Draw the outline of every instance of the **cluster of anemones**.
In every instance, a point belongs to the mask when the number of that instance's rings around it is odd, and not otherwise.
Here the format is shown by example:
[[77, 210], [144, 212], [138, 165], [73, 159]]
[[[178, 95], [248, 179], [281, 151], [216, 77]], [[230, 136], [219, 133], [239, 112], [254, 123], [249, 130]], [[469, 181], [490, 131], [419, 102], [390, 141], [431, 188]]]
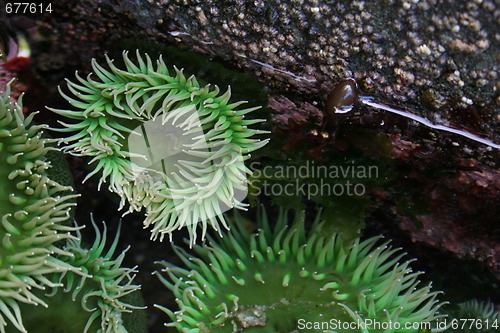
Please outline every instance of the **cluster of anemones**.
[[[68, 81], [68, 89], [77, 99], [60, 92], [78, 111], [50, 109], [75, 121], [57, 130], [75, 133], [59, 140], [65, 152], [90, 158], [95, 167], [88, 177], [100, 173], [100, 185], [108, 180], [110, 190], [121, 197], [121, 208], [128, 203], [130, 212], [146, 209], [145, 226], [152, 225], [152, 238], [163, 237], [182, 227], [188, 227], [191, 247], [195, 243], [197, 225], [201, 223], [204, 237], [209, 224], [223, 237], [193, 247], [198, 256], [192, 256], [180, 247], [173, 247], [185, 267], [163, 262], [163, 274], [156, 272], [160, 279], [175, 296], [180, 309], [176, 311], [159, 306], [173, 320], [168, 325], [182, 332], [290, 332], [298, 329], [340, 332], [424, 332], [421, 323], [431, 323], [444, 316], [438, 312], [444, 303], [437, 300], [439, 292], [432, 291], [430, 285], [419, 286], [421, 272], [413, 272], [403, 254], [378, 238], [347, 240], [340, 234], [328, 234], [320, 215], [306, 228], [304, 214], [299, 212], [291, 224], [288, 213], [282, 210], [271, 224], [262, 208], [258, 213], [258, 232], [249, 232], [239, 215], [235, 214], [233, 229], [223, 233], [218, 223], [227, 227], [223, 213], [226, 208], [246, 209], [237, 192], [246, 190], [246, 176], [251, 172], [244, 164], [250, 153], [268, 143], [251, 137], [264, 132], [246, 127], [262, 120], [243, 119], [256, 108], [236, 109], [241, 103], [229, 104], [230, 90], [220, 96], [218, 87], [201, 86], [193, 76], [187, 77], [178, 69], [171, 75], [161, 57], [154, 65], [150, 58], [139, 55], [135, 64], [124, 51], [123, 58], [126, 69], [118, 69], [108, 57], [108, 71], [94, 60], [92, 64], [97, 78], [76, 76], [78, 83]], [[97, 237], [90, 247], [82, 245], [80, 227], [69, 224], [73, 193], [47, 175], [51, 164], [46, 158], [49, 140], [42, 137], [43, 126], [31, 125], [33, 116], [23, 117], [21, 102], [12, 102], [7, 91], [0, 101], [0, 332], [145, 332], [145, 322], [134, 321], [135, 328], [126, 327], [126, 316], [140, 307], [129, 298], [138, 294], [139, 286], [133, 284], [135, 269], [121, 267], [126, 250], [114, 258], [118, 235], [106, 251], [106, 225], [102, 233], [92, 220]], [[486, 320], [500, 320], [491, 304], [469, 303], [462, 306], [463, 313], [474, 314]], [[348, 102], [332, 102], [344, 107], [352, 105], [351, 94], [347, 89], [341, 97]], [[432, 333], [450, 329], [436, 327]], [[169, 132], [168, 143], [161, 132]], [[159, 149], [169, 153], [157, 156]], [[171, 157], [175, 162], [166, 162], [165, 157]]]
[[[46, 158], [50, 139], [42, 137], [45, 126], [32, 124], [34, 114], [24, 118], [21, 97], [17, 103], [11, 101], [9, 85], [6, 90], [0, 97], [0, 307], [0, 332], [25, 332], [31, 327], [30, 332], [63, 332], [72, 318], [60, 314], [68, 314], [68, 309], [73, 308], [83, 324], [80, 329], [72, 332], [125, 332], [121, 321], [121, 313], [129, 311], [134, 307], [120, 301], [120, 297], [138, 289], [132, 282], [131, 269], [120, 268], [123, 254], [116, 259], [112, 259], [113, 250], [102, 255], [105, 239], [99, 237], [90, 249], [81, 246], [78, 228], [70, 226], [70, 211], [76, 194], [70, 194], [72, 189], [48, 178], [48, 170], [52, 165]], [[72, 298], [62, 299], [58, 290], [71, 291]], [[95, 330], [90, 328], [99, 315], [102, 319]], [[96, 299], [89, 306], [87, 300]], [[56, 296], [50, 297], [51, 290]], [[47, 315], [51, 320], [43, 320]]]

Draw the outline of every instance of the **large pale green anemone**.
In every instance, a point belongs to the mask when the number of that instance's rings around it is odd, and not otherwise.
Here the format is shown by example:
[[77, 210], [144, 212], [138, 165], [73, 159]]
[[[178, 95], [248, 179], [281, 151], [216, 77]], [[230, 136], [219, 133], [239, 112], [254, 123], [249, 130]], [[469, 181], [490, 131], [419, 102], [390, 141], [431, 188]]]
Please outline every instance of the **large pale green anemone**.
[[[137, 63], [132, 62], [124, 51], [125, 70], [117, 68], [110, 59], [106, 57], [109, 70], [103, 68], [94, 59], [92, 65], [97, 79], [90, 75], [85, 79], [76, 74], [77, 83], [68, 81], [68, 88], [76, 98], [71, 97], [60, 91], [62, 96], [78, 110], [50, 110], [77, 121], [71, 124], [63, 123], [64, 127], [60, 131], [77, 133], [63, 139], [63, 150], [75, 155], [91, 156], [96, 168], [87, 176], [101, 173], [100, 183], [109, 182], [109, 189], [121, 196], [121, 208], [128, 202], [130, 211], [146, 210], [145, 226], [153, 225], [152, 238], [163, 237], [175, 230], [187, 226], [189, 230], [191, 241], [195, 242], [197, 222], [201, 222], [204, 237], [208, 223], [220, 231], [219, 222], [226, 226], [222, 212], [230, 208], [246, 209], [236, 192], [246, 190], [246, 175], [251, 172], [244, 164], [250, 153], [266, 144], [267, 140], [262, 141], [250, 137], [264, 132], [247, 127], [263, 120], [246, 120], [244, 115], [258, 108], [237, 109], [243, 102], [229, 104], [230, 90], [219, 96], [219, 88], [208, 85], [202, 87], [193, 75], [188, 78], [176, 67], [171, 75], [161, 57], [154, 64], [147, 54], [144, 59], [137, 51]], [[158, 119], [165, 126], [163, 132], [168, 131], [166, 123], [170, 125], [170, 130], [179, 129], [171, 140], [162, 140], [162, 129], [148, 124], [153, 124]], [[142, 151], [131, 148], [131, 134], [143, 138], [145, 144]], [[165, 167], [165, 161], [154, 161], [160, 155], [171, 149], [170, 165], [174, 170]], [[158, 162], [159, 168], [153, 170], [145, 168], [138, 161]], [[181, 142], [177, 147], [173, 142], [177, 140]], [[154, 139], [160, 140], [155, 144], [150, 143]]]
[[[431, 322], [443, 316], [437, 312], [442, 305], [436, 298], [440, 292], [431, 291], [430, 285], [419, 287], [418, 277], [423, 272], [412, 272], [409, 261], [400, 261], [404, 254], [398, 249], [391, 248], [387, 242], [379, 244], [379, 237], [346, 244], [339, 235], [324, 234], [319, 215], [309, 232], [305, 231], [303, 214], [298, 214], [295, 222], [291, 227], [287, 226], [287, 213], [282, 211], [278, 217], [274, 229], [270, 228], [265, 212], [259, 215], [260, 228], [256, 234], [249, 234], [244, 228], [240, 217], [236, 217], [237, 227], [218, 241], [211, 240], [209, 245], [196, 245], [194, 249], [198, 257], [189, 254], [180, 248], [175, 249], [186, 268], [163, 262], [165, 277], [158, 273], [160, 279], [175, 295], [180, 310], [174, 312], [161, 306], [157, 306], [168, 314], [173, 321], [165, 326], [175, 327], [182, 332], [290, 332], [298, 330], [302, 332], [417, 332], [418, 328], [404, 329], [406, 324], [418, 326], [421, 322]], [[345, 324], [369, 319], [377, 320], [379, 324], [391, 322], [401, 326], [400, 330], [378, 329], [368, 325], [365, 330], [310, 326], [315, 322], [339, 321]]]
[[49, 149], [46, 144], [49, 140], [41, 138], [43, 126], [32, 126], [33, 113], [25, 119], [22, 110], [21, 98], [16, 104], [10, 100], [10, 88], [8, 85], [6, 91], [0, 95], [0, 332], [5, 332], [5, 326], [10, 325], [25, 333], [19, 303], [47, 306], [44, 300], [36, 296], [34, 290], [57, 285], [46, 277], [52, 273], [66, 271], [73, 268], [62, 260], [74, 254], [56, 247], [56, 241], [75, 238], [68, 233], [74, 229], [63, 224], [69, 217], [69, 209], [75, 204], [70, 202], [76, 195], [67, 194], [71, 187], [65, 187], [48, 178], [47, 174], [50, 164], [45, 157]]
[[127, 295], [139, 292], [140, 286], [132, 283], [136, 272], [135, 268], [126, 268], [121, 266], [127, 249], [114, 259], [113, 257], [118, 241], [118, 233], [106, 252], [106, 225], [102, 234], [92, 220], [96, 234], [96, 238], [90, 249], [81, 243], [81, 233], [77, 232], [78, 239], [69, 239], [63, 249], [74, 256], [66, 258], [67, 263], [82, 270], [78, 274], [71, 272], [65, 272], [61, 274], [53, 274], [51, 277], [53, 284], [60, 285], [44, 295], [48, 309], [23, 305], [24, 319], [25, 325], [29, 332], [46, 333], [88, 333], [140, 333], [145, 332], [145, 327], [140, 330], [128, 331], [124, 324], [123, 316], [135, 311], [140, 311], [141, 307], [128, 303]]

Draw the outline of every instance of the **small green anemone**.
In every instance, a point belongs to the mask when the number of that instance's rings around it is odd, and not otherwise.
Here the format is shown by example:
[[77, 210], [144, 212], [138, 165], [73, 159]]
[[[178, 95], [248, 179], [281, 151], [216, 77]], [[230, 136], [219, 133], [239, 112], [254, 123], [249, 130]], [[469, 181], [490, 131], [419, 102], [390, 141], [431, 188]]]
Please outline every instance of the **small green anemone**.
[[118, 242], [119, 231], [109, 248], [105, 253], [106, 241], [106, 224], [102, 235], [92, 219], [96, 235], [95, 241], [90, 249], [81, 244], [81, 233], [77, 231], [78, 239], [68, 239], [64, 250], [74, 255], [65, 259], [70, 266], [79, 267], [79, 272], [75, 273], [70, 271], [59, 274], [52, 274], [51, 279], [55, 286], [49, 294], [42, 295], [48, 305], [47, 309], [34, 308], [30, 306], [23, 306], [22, 310], [26, 314], [24, 320], [28, 332], [51, 333], [55, 332], [62, 333], [127, 333], [140, 333], [145, 332], [145, 324], [141, 325], [134, 324], [134, 331], [128, 331], [124, 324], [124, 317], [133, 311], [142, 309], [142, 307], [131, 304], [129, 295], [133, 293], [139, 293], [140, 286], [132, 283], [136, 272], [135, 268], [123, 268], [122, 264], [127, 248], [114, 260], [113, 256]]
[[69, 217], [69, 210], [75, 203], [69, 202], [77, 196], [67, 193], [73, 188], [63, 186], [50, 179], [47, 174], [50, 164], [45, 157], [50, 148], [47, 147], [48, 139], [42, 138], [44, 126], [32, 126], [33, 113], [25, 119], [23, 114], [21, 97], [16, 104], [10, 98], [10, 85], [0, 97], [0, 269], [0, 332], [4, 332], [8, 322], [19, 331], [25, 332], [19, 304], [24, 303], [47, 306], [44, 300], [35, 295], [34, 289], [43, 289], [47, 286], [57, 286], [46, 277], [51, 273], [66, 271], [74, 268], [63, 261], [65, 257], [69, 257], [73, 254], [54, 245], [61, 240], [75, 238], [69, 234], [75, 229], [63, 224]]
[[120, 209], [128, 202], [130, 212], [146, 209], [145, 226], [153, 225], [152, 238], [163, 237], [175, 230], [187, 226], [190, 234], [191, 242], [195, 242], [197, 223], [201, 222], [204, 236], [208, 223], [220, 231], [219, 222], [227, 228], [222, 213], [231, 208], [245, 209], [247, 205], [242, 203], [247, 185], [246, 175], [251, 172], [243, 162], [250, 157], [249, 153], [265, 145], [267, 140], [260, 141], [252, 136], [266, 132], [248, 128], [262, 119], [244, 119], [246, 114], [258, 108], [237, 109], [243, 102], [229, 104], [230, 90], [219, 96], [219, 87], [201, 86], [194, 76], [187, 77], [175, 66], [172, 75], [161, 57], [154, 64], [147, 54], [144, 59], [137, 51], [137, 64], [128, 59], [128, 52], [124, 52], [123, 57], [126, 69], [118, 69], [107, 56], [108, 70], [103, 68], [93, 59], [92, 63], [97, 79], [90, 75], [85, 79], [76, 74], [77, 83], [68, 81], [68, 89], [77, 99], [60, 92], [77, 110], [50, 110], [77, 121], [70, 124], [61, 122], [64, 128], [55, 130], [77, 133], [60, 140], [64, 145], [63, 150], [75, 155], [90, 156], [95, 167], [88, 177], [97, 173], [101, 174], [99, 186], [109, 180], [109, 189], [121, 197]]
[[464, 333], [491, 333], [498, 332], [500, 325], [500, 311], [496, 308], [495, 304], [490, 301], [469, 300], [458, 305], [459, 309], [451, 314], [453, 318], [448, 320], [450, 325], [449, 330], [451, 332]]
[[[431, 285], [419, 287], [418, 276], [423, 272], [413, 272], [409, 266], [411, 261], [400, 261], [404, 254], [385, 243], [379, 245], [379, 237], [346, 244], [339, 235], [326, 235], [321, 230], [322, 223], [318, 217], [309, 232], [305, 231], [303, 213], [291, 227], [287, 226], [287, 213], [282, 211], [278, 217], [274, 229], [270, 228], [265, 213], [260, 214], [258, 233], [250, 234], [242, 227], [241, 217], [236, 216], [236, 228], [219, 240], [210, 239], [210, 245], [196, 245], [194, 249], [199, 257], [193, 257], [179, 247], [175, 248], [186, 269], [162, 261], [167, 278], [157, 272], [160, 279], [174, 294], [180, 309], [175, 312], [158, 305], [173, 321], [165, 326], [175, 327], [182, 332], [290, 332], [299, 330], [306, 332], [418, 332], [420, 322], [431, 322], [443, 316], [437, 312], [443, 304], [436, 299], [439, 293], [431, 290]], [[359, 321], [366, 323], [366, 329], [349, 329], [331, 326], [318, 328], [314, 323], [331, 322], [338, 326]], [[381, 329], [369, 324], [368, 320], [377, 321], [378, 325], [392, 322], [393, 329]]]

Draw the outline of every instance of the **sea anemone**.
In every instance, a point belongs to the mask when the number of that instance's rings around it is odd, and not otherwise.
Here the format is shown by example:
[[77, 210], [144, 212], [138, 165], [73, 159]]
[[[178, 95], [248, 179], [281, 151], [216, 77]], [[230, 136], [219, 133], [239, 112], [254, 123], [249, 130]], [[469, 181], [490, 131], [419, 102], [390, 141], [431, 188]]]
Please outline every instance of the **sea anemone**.
[[69, 265], [80, 268], [78, 274], [70, 271], [52, 275], [51, 277], [54, 287], [50, 293], [44, 296], [49, 308], [41, 310], [27, 306], [23, 306], [24, 318], [25, 325], [29, 332], [51, 333], [56, 332], [123, 333], [127, 332], [139, 333], [146, 332], [144, 324], [142, 329], [129, 330], [124, 325], [122, 316], [143, 308], [128, 303], [127, 295], [134, 293], [139, 293], [140, 286], [132, 284], [136, 272], [135, 268], [125, 268], [121, 266], [127, 250], [123, 251], [115, 260], [113, 256], [117, 246], [119, 230], [109, 248], [105, 253], [106, 241], [106, 224], [102, 235], [92, 219], [96, 235], [95, 240], [90, 249], [82, 245], [80, 232], [76, 231], [78, 239], [69, 239], [64, 247], [65, 251], [73, 255], [65, 259]]
[[[363, 241], [345, 242], [339, 234], [325, 234], [319, 214], [308, 233], [304, 226], [304, 214], [298, 214], [292, 226], [287, 227], [288, 213], [281, 211], [272, 230], [269, 225], [265, 212], [259, 213], [259, 231], [251, 235], [244, 229], [241, 218], [236, 214], [236, 228], [219, 240], [210, 239], [210, 245], [195, 245], [196, 258], [178, 247], [174, 248], [186, 268], [163, 262], [165, 277], [156, 272], [163, 284], [175, 294], [179, 309], [175, 312], [159, 305], [156, 306], [168, 314], [172, 321], [165, 326], [175, 327], [182, 332], [290, 332], [298, 329], [315, 332], [332, 330], [336, 332], [418, 332], [420, 323], [433, 321], [444, 316], [437, 312], [443, 304], [436, 299], [439, 292], [431, 291], [431, 285], [419, 287], [418, 276], [423, 272], [411, 272], [410, 261], [398, 262], [405, 254], [385, 243], [379, 244], [379, 238], [373, 238]], [[361, 326], [355, 329], [357, 323], [364, 323], [364, 331]]]
[[0, 331], [4, 332], [9, 320], [17, 330], [25, 332], [19, 303], [47, 306], [44, 300], [35, 295], [34, 289], [44, 289], [46, 285], [54, 287], [58, 284], [52, 282], [46, 277], [52, 273], [75, 269], [63, 261], [66, 257], [72, 256], [70, 252], [58, 248], [55, 243], [65, 239], [70, 240], [75, 238], [69, 234], [74, 228], [63, 224], [69, 217], [69, 210], [75, 203], [69, 202], [77, 196], [68, 192], [72, 187], [62, 186], [48, 177], [47, 172], [51, 166], [45, 157], [50, 148], [46, 146], [49, 139], [42, 138], [44, 126], [32, 126], [33, 113], [25, 119], [22, 110], [22, 96], [16, 104], [10, 99], [10, 85], [0, 97], [0, 240]]
[[129, 59], [128, 52], [123, 52], [126, 70], [118, 69], [106, 55], [109, 70], [104, 69], [93, 59], [92, 64], [97, 80], [89, 76], [85, 79], [76, 74], [77, 83], [68, 81], [68, 89], [77, 99], [60, 92], [77, 111], [50, 109], [77, 122], [69, 124], [61, 123], [64, 127], [56, 130], [77, 133], [60, 140], [64, 145], [63, 150], [72, 154], [91, 157], [95, 167], [87, 178], [97, 173], [101, 173], [99, 185], [109, 180], [109, 189], [121, 197], [120, 209], [128, 202], [130, 212], [146, 209], [145, 226], [153, 225], [152, 239], [163, 236], [187, 225], [192, 243], [196, 240], [196, 229], [198, 222], [202, 223], [203, 238], [209, 223], [220, 232], [219, 222], [227, 228], [222, 212], [231, 208], [245, 209], [246, 205], [242, 201], [246, 193], [247, 175], [251, 172], [243, 162], [250, 157], [249, 153], [265, 145], [267, 140], [262, 141], [250, 137], [265, 132], [247, 127], [263, 120], [256, 119], [244, 119], [246, 114], [258, 108], [237, 109], [243, 102], [228, 104], [231, 94], [229, 89], [219, 97], [219, 87], [201, 86], [193, 75], [188, 78], [176, 66], [172, 76], [160, 56], [155, 67], [147, 54], [144, 58], [137, 51], [137, 65]]
[[494, 303], [487, 301], [470, 300], [460, 304], [457, 312], [451, 314], [454, 318], [450, 320], [449, 332], [478, 333], [489, 333], [498, 332], [500, 325], [500, 311], [497, 310]]

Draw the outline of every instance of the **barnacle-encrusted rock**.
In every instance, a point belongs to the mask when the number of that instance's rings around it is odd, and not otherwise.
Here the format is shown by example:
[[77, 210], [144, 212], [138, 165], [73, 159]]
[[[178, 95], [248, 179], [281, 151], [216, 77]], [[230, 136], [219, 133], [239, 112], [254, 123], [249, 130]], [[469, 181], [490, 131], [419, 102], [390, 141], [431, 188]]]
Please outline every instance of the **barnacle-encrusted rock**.
[[48, 274], [75, 269], [62, 259], [74, 255], [68, 251], [54, 246], [57, 241], [75, 239], [68, 233], [75, 229], [63, 224], [69, 217], [69, 209], [75, 204], [68, 201], [77, 196], [66, 193], [72, 188], [63, 186], [48, 178], [47, 171], [51, 166], [44, 156], [48, 153], [47, 140], [42, 138], [42, 126], [31, 125], [34, 114], [24, 118], [21, 100], [15, 103], [10, 100], [10, 86], [0, 97], [0, 267], [0, 332], [4, 332], [7, 325], [25, 333], [19, 303], [47, 306], [44, 300], [35, 294], [35, 289], [43, 289], [47, 286], [55, 287], [59, 285], [47, 279]]
[[[467, 114], [470, 108], [478, 109], [491, 139], [498, 130], [499, 91], [500, 85], [498, 80], [499, 24], [498, 6], [493, 0], [475, 1], [454, 0], [443, 2], [433, 0], [413, 1], [408, 0], [360, 1], [320, 0], [277, 0], [263, 1], [181, 0], [175, 1], [145, 0], [118, 3], [108, 0], [71, 4], [69, 19], [54, 22], [72, 43], [69, 47], [64, 43], [53, 46], [63, 52], [73, 49], [88, 49], [89, 40], [79, 38], [92, 30], [93, 39], [106, 45], [124, 38], [148, 38], [158, 41], [166, 39], [176, 41], [193, 49], [223, 58], [229, 63], [254, 72], [278, 91], [287, 90], [300, 91], [309, 99], [322, 103], [327, 92], [340, 79], [352, 77], [359, 81], [360, 87], [388, 102], [404, 105], [423, 115], [446, 122], [454, 120], [451, 110], [458, 110], [458, 114]], [[439, 101], [429, 101], [429, 95], [438, 96]], [[138, 29], [129, 29], [128, 24], [136, 24]], [[57, 1], [62, 9], [69, 4]], [[95, 14], [104, 16], [100, 20]], [[77, 50], [75, 56], [82, 57]]]
[[[404, 255], [397, 249], [391, 248], [388, 243], [378, 244], [379, 238], [373, 238], [363, 241], [346, 242], [337, 234], [326, 234], [322, 228], [319, 215], [308, 233], [304, 229], [304, 215], [298, 215], [294, 224], [287, 227], [288, 214], [281, 211], [274, 228], [270, 227], [265, 214], [259, 215], [259, 231], [249, 235], [238, 215], [235, 229], [220, 240], [211, 240], [210, 245], [194, 246], [199, 257], [194, 257], [179, 248], [175, 248], [186, 268], [163, 262], [165, 277], [159, 275], [162, 282], [175, 294], [180, 310], [175, 311], [158, 306], [173, 319], [167, 326], [175, 327], [181, 332], [236, 332], [240, 330], [254, 332], [288, 332], [305, 329], [317, 332], [329, 329], [338, 332], [417, 332], [421, 323], [430, 322], [443, 316], [437, 312], [442, 304], [436, 298], [439, 292], [431, 291], [430, 285], [417, 288], [419, 276], [423, 272], [413, 272], [409, 266], [411, 261], [399, 262]], [[353, 324], [349, 329], [344, 326], [314, 327], [321, 322], [335, 323], [340, 325]], [[354, 328], [356, 322], [367, 322], [366, 330]], [[383, 326], [392, 321], [391, 328], [386, 330], [377, 328], [374, 321]]]

